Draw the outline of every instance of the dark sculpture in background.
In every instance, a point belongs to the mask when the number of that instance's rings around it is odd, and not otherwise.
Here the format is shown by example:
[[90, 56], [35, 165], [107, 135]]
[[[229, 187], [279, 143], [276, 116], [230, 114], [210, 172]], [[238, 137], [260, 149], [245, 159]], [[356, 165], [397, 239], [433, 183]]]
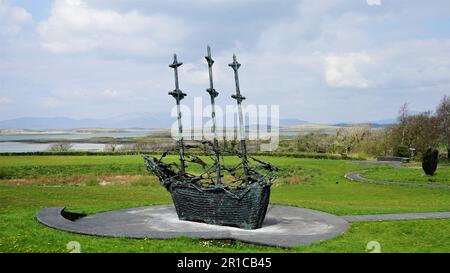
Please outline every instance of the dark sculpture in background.
[[439, 159], [439, 153], [437, 149], [428, 148], [426, 152], [424, 153], [422, 161], [422, 168], [424, 171], [426, 175], [432, 176], [434, 175], [438, 165]]
[[[210, 48], [208, 45], [206, 59], [208, 64], [209, 74], [209, 87], [206, 91], [210, 94], [212, 110], [212, 123], [213, 141], [203, 141], [199, 144], [206, 148], [205, 155], [210, 157], [213, 164], [208, 164], [197, 156], [185, 154], [186, 147], [183, 138], [183, 129], [181, 118], [180, 101], [187, 95], [179, 89], [178, 74], [178, 68], [182, 65], [174, 54], [173, 64], [168, 65], [174, 69], [175, 83], [175, 89], [168, 94], [175, 98], [178, 112], [178, 127], [179, 135], [178, 144], [179, 164], [172, 162], [162, 162], [167, 152], [158, 158], [147, 155], [144, 156], [148, 171], [156, 175], [162, 184], [171, 194], [179, 219], [183, 220], [201, 222], [218, 225], [234, 226], [245, 229], [256, 229], [261, 227], [265, 217], [269, 203], [270, 189], [273, 181], [276, 177], [277, 168], [270, 164], [252, 157], [247, 154], [245, 137], [246, 133], [243, 121], [243, 114], [241, 104], [245, 98], [240, 94], [238, 71], [240, 65], [233, 54], [233, 62], [229, 65], [234, 71], [236, 94], [231, 97], [237, 101], [240, 139], [240, 151], [230, 151], [241, 159], [237, 165], [229, 165], [225, 162], [220, 149], [217, 135], [215, 109], [215, 99], [219, 94], [214, 88], [212, 69], [214, 62], [211, 56]], [[203, 173], [197, 174], [191, 174], [186, 171], [186, 162], [200, 165]]]

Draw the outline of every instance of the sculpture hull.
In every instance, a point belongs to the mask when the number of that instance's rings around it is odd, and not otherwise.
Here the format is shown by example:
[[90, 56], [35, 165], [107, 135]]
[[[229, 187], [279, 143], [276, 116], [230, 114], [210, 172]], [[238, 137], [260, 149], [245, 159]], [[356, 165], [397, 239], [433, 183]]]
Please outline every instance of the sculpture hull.
[[203, 222], [209, 224], [232, 226], [247, 229], [256, 229], [261, 227], [265, 218], [269, 202], [270, 192], [270, 185], [262, 185], [258, 183], [253, 183], [241, 189], [233, 189], [225, 190], [222, 188], [199, 188], [188, 185], [171, 185], [169, 188], [179, 219], [188, 221]]

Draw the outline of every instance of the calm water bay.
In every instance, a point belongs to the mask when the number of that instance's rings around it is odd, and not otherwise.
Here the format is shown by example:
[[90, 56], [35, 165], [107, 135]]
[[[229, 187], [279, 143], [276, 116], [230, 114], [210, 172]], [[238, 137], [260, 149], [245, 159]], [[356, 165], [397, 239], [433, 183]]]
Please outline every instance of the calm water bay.
[[[0, 153], [15, 152], [13, 153], [27, 152], [31, 152], [46, 151], [51, 144], [39, 144], [29, 143], [9, 142], [0, 142]], [[88, 143], [76, 143], [72, 145], [72, 150], [81, 151], [104, 151], [104, 144]]]
[[[107, 132], [85, 133], [65, 133], [31, 134], [0, 134], [0, 153], [31, 152], [46, 151], [51, 144], [45, 143], [36, 143], [14, 142], [16, 140], [26, 140], [49, 139], [84, 139], [98, 137], [111, 137], [115, 138], [136, 137], [140, 137], [150, 135], [161, 130], [153, 129], [147, 129], [145, 130], [134, 130], [119, 132]], [[105, 144], [91, 143], [73, 143], [72, 150], [81, 151], [103, 151], [105, 147]], [[302, 133], [298, 132], [280, 131], [280, 136], [294, 136]]]
[[[111, 137], [115, 138], [134, 137], [144, 136], [152, 134], [156, 130], [131, 130], [133, 131], [115, 132], [82, 133], [42, 134], [8, 134], [0, 135], [0, 153], [11, 152], [29, 152], [46, 151], [51, 144], [43, 143], [32, 143], [14, 142], [14, 140], [25, 140], [48, 139], [83, 139], [97, 137]], [[105, 146], [104, 144], [90, 143], [73, 143], [72, 150], [83, 151], [103, 151]]]

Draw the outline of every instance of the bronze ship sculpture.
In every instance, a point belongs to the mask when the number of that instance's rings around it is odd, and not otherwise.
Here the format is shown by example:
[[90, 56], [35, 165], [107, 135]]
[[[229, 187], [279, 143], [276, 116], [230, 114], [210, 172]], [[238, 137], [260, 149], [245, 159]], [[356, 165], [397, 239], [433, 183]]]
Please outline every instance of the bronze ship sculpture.
[[[234, 54], [233, 61], [229, 66], [233, 69], [236, 89], [236, 94], [231, 96], [237, 103], [240, 143], [240, 151], [236, 150], [230, 152], [239, 158], [240, 162], [232, 166], [226, 164], [219, 144], [216, 125], [215, 100], [219, 94], [214, 88], [212, 68], [214, 61], [211, 56], [211, 51], [208, 45], [206, 59], [209, 71], [209, 87], [206, 91], [210, 94], [212, 114], [212, 125], [213, 141], [202, 141], [203, 147], [209, 147], [212, 153], [204, 155], [210, 157], [213, 164], [208, 164], [197, 156], [185, 154], [186, 146], [183, 137], [182, 115], [179, 102], [187, 95], [179, 89], [178, 69], [183, 63], [178, 61], [175, 53], [173, 63], [168, 66], [174, 69], [175, 89], [168, 94], [176, 99], [178, 118], [178, 145], [179, 164], [172, 162], [164, 162], [167, 152], [158, 158], [150, 155], [143, 155], [149, 172], [157, 176], [162, 184], [171, 194], [179, 219], [182, 220], [237, 227], [245, 229], [256, 229], [261, 227], [264, 221], [269, 202], [271, 185], [276, 176], [277, 168], [269, 163], [257, 159], [247, 154], [245, 131], [241, 102], [246, 99], [240, 93], [238, 70], [240, 66]], [[200, 165], [203, 173], [193, 174], [186, 171], [186, 162]], [[230, 181], [226, 184], [223, 177], [228, 177]]]

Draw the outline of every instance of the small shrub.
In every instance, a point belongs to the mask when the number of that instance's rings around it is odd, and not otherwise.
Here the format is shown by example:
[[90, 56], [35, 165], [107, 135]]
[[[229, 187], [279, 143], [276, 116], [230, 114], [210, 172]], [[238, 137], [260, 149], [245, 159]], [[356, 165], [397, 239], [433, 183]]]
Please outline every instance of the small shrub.
[[56, 143], [52, 144], [48, 147], [48, 151], [55, 152], [66, 152], [71, 150], [73, 146], [71, 143], [66, 143], [62, 142], [64, 143]]
[[411, 155], [408, 146], [401, 144], [395, 149], [395, 156], [402, 157], [410, 157]]
[[110, 144], [105, 144], [104, 149], [102, 149], [106, 152], [114, 152], [118, 150], [119, 146], [117, 144], [109, 143]]
[[430, 176], [434, 175], [435, 172], [437, 168], [439, 158], [439, 154], [438, 150], [429, 148], [424, 154], [423, 156], [422, 163], [422, 167], [426, 175], [430, 175]]

